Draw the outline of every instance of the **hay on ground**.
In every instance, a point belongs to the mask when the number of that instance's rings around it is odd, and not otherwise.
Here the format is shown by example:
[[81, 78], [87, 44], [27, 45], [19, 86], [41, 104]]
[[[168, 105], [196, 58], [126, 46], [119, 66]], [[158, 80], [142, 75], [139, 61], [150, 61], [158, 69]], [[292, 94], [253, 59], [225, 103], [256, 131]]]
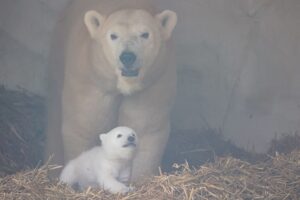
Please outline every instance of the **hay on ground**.
[[170, 174], [161, 174], [150, 179], [142, 185], [136, 185], [134, 191], [124, 195], [113, 195], [100, 189], [88, 189], [82, 192], [76, 192], [67, 186], [54, 181], [50, 181], [47, 177], [48, 171], [56, 166], [45, 165], [40, 168], [30, 171], [20, 172], [14, 175], [10, 175], [0, 179], [0, 199], [28, 200], [31, 199], [72, 199], [109, 200], [113, 199], [118, 200], [157, 200], [176, 199], [180, 200], [207, 199], [211, 200], [230, 199], [240, 200], [251, 199], [259, 199], [264, 200], [268, 199], [277, 200], [295, 200], [300, 199], [300, 151], [295, 151], [287, 155], [278, 155], [258, 164], [253, 164], [230, 157], [219, 158], [213, 163], [204, 165], [196, 169], [190, 169], [188, 164], [180, 165], [175, 165], [176, 170]]

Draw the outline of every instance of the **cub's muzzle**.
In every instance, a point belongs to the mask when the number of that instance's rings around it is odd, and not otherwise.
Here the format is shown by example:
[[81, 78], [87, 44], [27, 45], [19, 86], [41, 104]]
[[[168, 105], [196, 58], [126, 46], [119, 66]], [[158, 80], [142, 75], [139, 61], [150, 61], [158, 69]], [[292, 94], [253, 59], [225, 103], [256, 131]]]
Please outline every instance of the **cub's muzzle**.
[[130, 136], [127, 138], [127, 142], [124, 146], [123, 144], [123, 147], [127, 147], [131, 146], [132, 147], [136, 147], [136, 140], [134, 136]]

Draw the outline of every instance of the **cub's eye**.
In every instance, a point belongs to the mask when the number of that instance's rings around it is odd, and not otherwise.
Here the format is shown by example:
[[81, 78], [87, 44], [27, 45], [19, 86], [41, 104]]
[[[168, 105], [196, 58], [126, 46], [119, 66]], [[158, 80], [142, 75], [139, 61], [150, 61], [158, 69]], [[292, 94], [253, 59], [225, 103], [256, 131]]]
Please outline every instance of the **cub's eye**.
[[115, 40], [119, 37], [115, 34], [111, 34], [111, 36], [110, 34], [111, 40]]
[[122, 136], [123, 135], [119, 134], [118, 133], [117, 138], [121, 138]]
[[147, 39], [149, 38], [149, 33], [147, 32], [143, 33], [141, 35], [142, 38]]

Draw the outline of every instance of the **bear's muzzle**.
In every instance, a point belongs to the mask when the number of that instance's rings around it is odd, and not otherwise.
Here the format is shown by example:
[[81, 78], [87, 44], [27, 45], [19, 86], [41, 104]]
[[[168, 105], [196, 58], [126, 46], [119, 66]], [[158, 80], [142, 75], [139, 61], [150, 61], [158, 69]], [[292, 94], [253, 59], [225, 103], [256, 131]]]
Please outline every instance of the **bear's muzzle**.
[[123, 51], [119, 57], [120, 60], [123, 65], [122, 69], [121, 67], [121, 72], [122, 76], [130, 77], [134, 77], [138, 76], [139, 72], [139, 69], [135, 67], [134, 66], [135, 62], [137, 58], [136, 54], [134, 52], [128, 51]]

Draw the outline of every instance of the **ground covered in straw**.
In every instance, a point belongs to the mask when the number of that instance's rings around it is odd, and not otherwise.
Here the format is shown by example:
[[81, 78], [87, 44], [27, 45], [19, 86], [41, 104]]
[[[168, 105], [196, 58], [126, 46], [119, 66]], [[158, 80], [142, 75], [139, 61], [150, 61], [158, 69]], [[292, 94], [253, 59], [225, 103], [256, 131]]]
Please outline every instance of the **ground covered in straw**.
[[34, 170], [22, 172], [12, 175], [0, 179], [0, 199], [14, 200], [45, 199], [84, 199], [97, 200], [101, 199], [106, 200], [142, 200], [159, 200], [174, 199], [183, 200], [204, 199], [214, 200], [226, 199], [235, 200], [256, 199], [265, 200], [269, 199], [276, 200], [295, 200], [300, 199], [300, 151], [295, 151], [287, 155], [277, 155], [263, 162], [253, 165], [241, 160], [230, 157], [223, 158], [219, 158], [213, 163], [203, 165], [197, 169], [190, 169], [187, 164], [181, 165], [175, 165], [176, 170], [170, 174], [163, 174], [154, 177], [142, 185], [136, 185], [134, 191], [124, 195], [113, 195], [99, 189], [89, 189], [79, 193], [66, 186], [50, 180], [47, 177], [47, 173], [54, 166], [44, 166]]

